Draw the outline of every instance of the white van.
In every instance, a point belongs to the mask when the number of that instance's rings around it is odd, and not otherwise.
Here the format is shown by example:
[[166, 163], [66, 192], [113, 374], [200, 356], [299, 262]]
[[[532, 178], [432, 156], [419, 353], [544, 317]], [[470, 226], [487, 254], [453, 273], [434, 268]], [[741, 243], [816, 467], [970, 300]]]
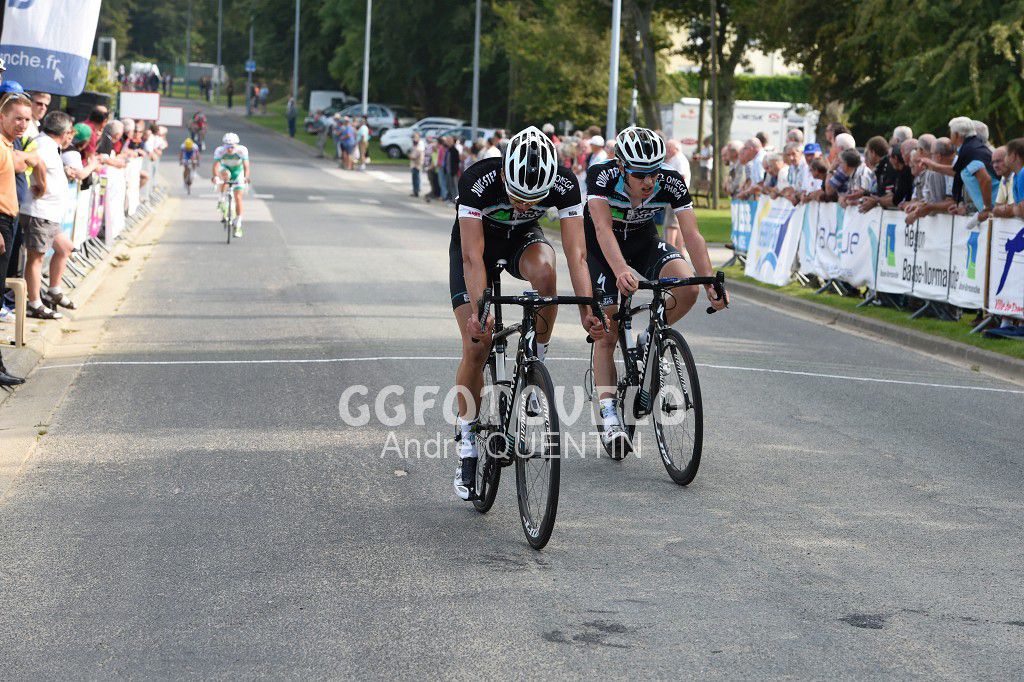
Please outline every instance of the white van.
[[308, 111], [313, 112], [330, 108], [337, 110], [342, 108], [356, 101], [355, 98], [349, 96], [342, 91], [320, 90], [315, 90], [310, 92], [310, 97]]

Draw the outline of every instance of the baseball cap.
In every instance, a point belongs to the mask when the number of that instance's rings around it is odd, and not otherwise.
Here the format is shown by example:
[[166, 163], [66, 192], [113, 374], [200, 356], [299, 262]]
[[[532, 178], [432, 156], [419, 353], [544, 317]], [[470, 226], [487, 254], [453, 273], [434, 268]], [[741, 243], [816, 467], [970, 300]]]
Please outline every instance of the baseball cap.
[[3, 82], [0, 86], [0, 93], [7, 93], [11, 92], [16, 93], [24, 93], [23, 85], [16, 81], [10, 80]]
[[92, 130], [86, 123], [79, 123], [74, 126], [75, 133], [73, 140], [76, 144], [90, 139], [92, 135]]
[[4, 59], [0, 57], [0, 72], [6, 71], [6, 64]]
[[603, 137], [599, 135], [595, 135], [590, 138], [589, 144], [599, 146], [605, 146], [605, 141]]
[[804, 146], [803, 154], [807, 154], [820, 153], [822, 149], [818, 143], [809, 143]]

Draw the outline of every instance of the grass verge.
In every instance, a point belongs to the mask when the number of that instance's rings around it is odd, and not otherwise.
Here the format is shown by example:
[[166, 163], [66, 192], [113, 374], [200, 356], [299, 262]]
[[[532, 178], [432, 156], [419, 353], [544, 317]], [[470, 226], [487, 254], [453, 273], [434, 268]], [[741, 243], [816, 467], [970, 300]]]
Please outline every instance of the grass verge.
[[[700, 231], [708, 244], [730, 242], [731, 228], [731, 217], [729, 209], [717, 210], [698, 208], [695, 211]], [[560, 230], [560, 224], [558, 220], [551, 221], [544, 217], [539, 221], [544, 229]], [[659, 227], [659, 232], [663, 234], [663, 228]]]
[[740, 266], [732, 266], [724, 269], [728, 279], [741, 281], [789, 296], [822, 304], [868, 318], [872, 318], [966, 344], [1012, 357], [1024, 359], [1024, 342], [1013, 339], [990, 339], [979, 334], [969, 334], [973, 315], [967, 314], [959, 322], [949, 322], [931, 318], [910, 319], [910, 311], [877, 306], [856, 307], [861, 299], [828, 294], [816, 295], [812, 289], [793, 283], [781, 288], [762, 283], [744, 275]]

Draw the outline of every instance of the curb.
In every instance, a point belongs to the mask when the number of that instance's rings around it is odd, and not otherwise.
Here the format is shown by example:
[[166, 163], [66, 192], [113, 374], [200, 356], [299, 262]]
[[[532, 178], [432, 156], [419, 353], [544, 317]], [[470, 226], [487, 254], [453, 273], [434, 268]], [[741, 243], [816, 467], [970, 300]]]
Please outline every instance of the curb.
[[[31, 374], [52, 349], [61, 342], [67, 328], [75, 322], [77, 314], [81, 314], [81, 308], [77, 311], [65, 311], [63, 320], [56, 321], [30, 321], [26, 328], [26, 342], [24, 348], [15, 348], [4, 341], [0, 346], [4, 351], [4, 362], [14, 375], [29, 378]], [[159, 203], [150, 206], [151, 210], [116, 241], [109, 255], [88, 272], [75, 289], [66, 292], [73, 301], [82, 307], [96, 292], [102, 284], [105, 276], [114, 266], [117, 257], [134, 247], [139, 240], [144, 237], [156, 218], [161, 215], [161, 209], [170, 198], [165, 194]], [[0, 393], [0, 406], [18, 391]]]
[[1018, 383], [1024, 381], [1024, 360], [1011, 357], [955, 341], [841, 310], [822, 304], [795, 298], [748, 283], [732, 279], [727, 283], [728, 289], [759, 303], [788, 312], [811, 317], [820, 322], [846, 330], [869, 334], [880, 338], [970, 369], [979, 369]]

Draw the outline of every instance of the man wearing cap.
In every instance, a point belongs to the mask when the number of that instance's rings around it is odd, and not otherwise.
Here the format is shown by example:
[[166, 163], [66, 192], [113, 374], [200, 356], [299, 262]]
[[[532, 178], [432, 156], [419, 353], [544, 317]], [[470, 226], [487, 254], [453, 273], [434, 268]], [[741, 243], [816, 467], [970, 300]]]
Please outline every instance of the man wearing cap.
[[588, 156], [588, 168], [594, 165], [608, 160], [608, 156], [605, 150], [605, 139], [600, 135], [594, 135], [589, 139], [590, 153]]

